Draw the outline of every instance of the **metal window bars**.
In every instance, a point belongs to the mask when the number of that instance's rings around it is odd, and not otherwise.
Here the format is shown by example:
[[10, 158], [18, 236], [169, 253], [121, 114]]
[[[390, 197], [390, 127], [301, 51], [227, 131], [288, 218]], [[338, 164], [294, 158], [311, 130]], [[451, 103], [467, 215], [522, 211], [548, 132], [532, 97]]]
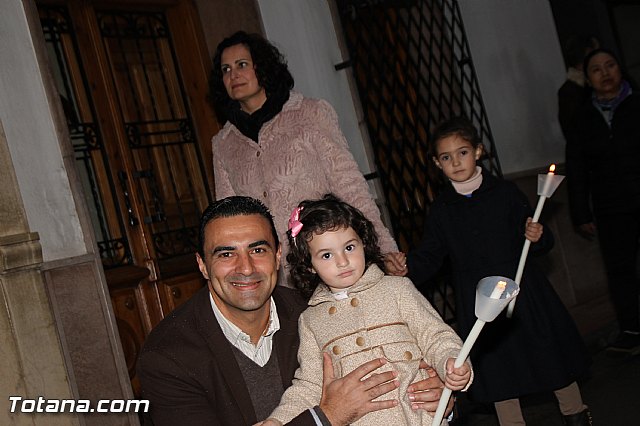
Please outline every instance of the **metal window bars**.
[[[441, 187], [439, 173], [433, 168], [429, 153], [429, 142], [432, 130], [442, 120], [462, 114], [472, 121], [478, 130], [485, 149], [483, 164], [492, 173], [501, 176], [501, 170], [472, 61], [469, 47], [457, 1], [453, 0], [335, 0], [350, 60], [335, 68], [351, 67], [357, 87], [376, 163], [377, 175], [381, 181], [388, 207], [392, 230], [401, 250], [408, 251], [421, 240], [425, 216], [431, 202]], [[425, 293], [446, 321], [453, 322], [456, 314], [446, 267], [442, 274], [429, 285], [423, 287]]]

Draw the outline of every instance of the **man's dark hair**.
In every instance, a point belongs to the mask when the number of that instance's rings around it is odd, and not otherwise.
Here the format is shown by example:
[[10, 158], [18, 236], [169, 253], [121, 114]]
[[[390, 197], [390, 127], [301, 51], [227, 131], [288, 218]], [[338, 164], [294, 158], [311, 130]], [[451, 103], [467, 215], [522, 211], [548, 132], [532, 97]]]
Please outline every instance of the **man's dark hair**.
[[279, 50], [270, 42], [259, 34], [250, 34], [240, 30], [219, 43], [213, 58], [213, 67], [210, 78], [210, 99], [218, 110], [224, 110], [227, 106], [230, 99], [224, 86], [221, 65], [221, 54], [227, 48], [239, 44], [245, 45], [249, 50], [255, 69], [257, 79], [260, 86], [265, 89], [267, 98], [276, 93], [290, 92], [294, 85], [294, 80], [288, 69], [287, 62]]
[[275, 243], [277, 248], [279, 245], [279, 240], [272, 216], [267, 207], [260, 201], [251, 197], [241, 196], [231, 196], [214, 202], [209, 205], [202, 214], [200, 222], [198, 254], [204, 258], [205, 227], [212, 220], [223, 217], [232, 217], [242, 215], [246, 215], [259, 214], [269, 221]]

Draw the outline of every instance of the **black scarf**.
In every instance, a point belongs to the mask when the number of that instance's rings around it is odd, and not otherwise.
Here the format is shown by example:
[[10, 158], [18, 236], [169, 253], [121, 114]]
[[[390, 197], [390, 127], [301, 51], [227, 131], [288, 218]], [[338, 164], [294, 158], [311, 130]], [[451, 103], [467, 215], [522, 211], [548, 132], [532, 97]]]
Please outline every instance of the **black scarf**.
[[266, 100], [262, 107], [250, 114], [242, 110], [238, 101], [230, 100], [228, 108], [228, 120], [243, 134], [257, 143], [258, 141], [258, 135], [262, 125], [270, 120], [280, 113], [285, 103], [289, 98], [290, 94], [289, 90], [283, 90], [278, 93], [268, 95]]

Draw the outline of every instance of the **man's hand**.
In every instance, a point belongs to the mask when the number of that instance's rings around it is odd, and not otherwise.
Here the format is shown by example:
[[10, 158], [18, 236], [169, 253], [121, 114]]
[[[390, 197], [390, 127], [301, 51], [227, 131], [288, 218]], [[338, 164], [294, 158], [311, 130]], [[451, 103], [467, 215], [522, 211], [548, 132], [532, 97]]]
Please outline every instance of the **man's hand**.
[[403, 276], [407, 275], [406, 255], [401, 252], [389, 252], [384, 255], [384, 261], [385, 271], [388, 275]]
[[[412, 409], [417, 410], [426, 410], [430, 415], [434, 415], [444, 388], [444, 384], [435, 371], [422, 360], [419, 367], [426, 370], [429, 378], [416, 382], [410, 385], [407, 390], [409, 400], [412, 401]], [[444, 416], [448, 416], [453, 409], [454, 403], [453, 398], [450, 399]]]
[[399, 386], [395, 371], [373, 374], [365, 380], [364, 377], [388, 362], [381, 358], [367, 362], [338, 380], [334, 376], [332, 362], [329, 354], [323, 352], [323, 386], [321, 400], [319, 406], [333, 426], [343, 426], [354, 422], [366, 414], [378, 410], [390, 408], [398, 405], [398, 400], [373, 401], [374, 399], [391, 391]]

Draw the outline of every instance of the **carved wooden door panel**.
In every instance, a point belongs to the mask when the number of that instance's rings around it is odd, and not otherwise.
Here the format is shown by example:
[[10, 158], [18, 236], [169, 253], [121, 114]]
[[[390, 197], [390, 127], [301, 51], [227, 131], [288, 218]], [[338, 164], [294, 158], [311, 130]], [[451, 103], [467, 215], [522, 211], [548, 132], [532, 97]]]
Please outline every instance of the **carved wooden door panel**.
[[146, 335], [165, 315], [187, 299], [204, 284], [195, 262], [200, 214], [211, 200], [212, 175], [209, 138], [219, 130], [213, 113], [206, 101], [209, 58], [203, 42], [195, 7], [190, 0], [131, 0], [127, 2], [75, 0], [37, 2], [51, 67], [65, 112], [79, 177], [82, 182], [122, 341], [135, 390], [135, 358]]

